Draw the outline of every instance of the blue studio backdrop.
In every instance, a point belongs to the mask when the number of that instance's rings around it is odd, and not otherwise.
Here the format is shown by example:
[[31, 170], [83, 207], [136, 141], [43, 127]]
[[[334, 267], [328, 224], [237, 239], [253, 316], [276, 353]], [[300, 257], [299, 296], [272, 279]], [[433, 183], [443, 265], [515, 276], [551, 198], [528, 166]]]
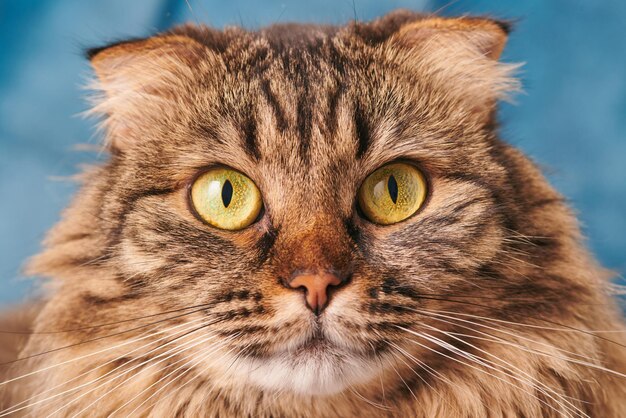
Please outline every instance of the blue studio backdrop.
[[20, 278], [20, 269], [26, 259], [37, 252], [45, 232], [57, 219], [77, 186], [69, 178], [78, 171], [80, 164], [94, 161], [98, 156], [76, 145], [95, 143], [93, 122], [77, 116], [87, 108], [82, 88], [91, 70], [81, 52], [86, 48], [126, 38], [146, 36], [187, 20], [219, 27], [236, 24], [252, 28], [276, 22], [295, 21], [342, 23], [352, 19], [369, 20], [398, 7], [455, 15], [468, 13], [489, 15], [514, 20], [515, 28], [504, 55], [506, 61], [525, 62], [521, 75], [526, 93], [518, 96], [515, 105], [503, 105], [501, 111], [504, 138], [523, 149], [544, 167], [551, 181], [572, 203], [579, 215], [591, 247], [603, 264], [619, 273], [626, 270], [626, 55], [626, 2], [619, 0], [590, 1], [586, 0], [471, 0], [449, 1], [405, 0], [321, 0], [304, 2], [300, 0], [232, 0], [225, 2], [214, 0], [120, 0], [94, 1], [72, 0], [1, 0], [0, 5], [0, 305], [19, 301], [28, 295], [31, 282]]

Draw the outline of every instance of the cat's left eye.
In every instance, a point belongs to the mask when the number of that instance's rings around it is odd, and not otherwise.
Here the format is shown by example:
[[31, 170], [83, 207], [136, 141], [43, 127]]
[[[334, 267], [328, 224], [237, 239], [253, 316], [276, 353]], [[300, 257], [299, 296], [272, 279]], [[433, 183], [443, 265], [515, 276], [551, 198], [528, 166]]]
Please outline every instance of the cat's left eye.
[[365, 179], [358, 192], [358, 204], [365, 217], [372, 222], [383, 225], [388, 225], [403, 221], [413, 215], [423, 204], [426, 198], [427, 190], [427, 185], [424, 175], [413, 165], [401, 162], [397, 162], [383, 166], [372, 173]]
[[240, 230], [250, 225], [258, 218], [263, 206], [261, 195], [259, 190], [252, 180], [243, 174], [235, 170], [223, 167], [217, 167], [209, 170], [199, 176], [192, 185], [190, 194], [191, 202], [196, 213], [207, 223], [217, 228], [229, 230]]

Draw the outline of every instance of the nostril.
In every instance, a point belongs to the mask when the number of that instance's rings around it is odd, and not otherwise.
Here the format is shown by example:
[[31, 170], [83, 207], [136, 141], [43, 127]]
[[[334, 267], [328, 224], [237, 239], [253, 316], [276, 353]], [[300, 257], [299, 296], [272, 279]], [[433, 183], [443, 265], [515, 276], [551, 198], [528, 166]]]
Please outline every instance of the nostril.
[[283, 277], [279, 277], [278, 280], [280, 284], [284, 287], [289, 288], [287, 289], [291, 288], [290, 282], [287, 278]]
[[294, 279], [290, 280], [283, 277], [279, 277], [279, 283], [284, 287], [288, 289], [299, 291], [301, 291], [305, 296], [308, 291], [308, 289], [303, 285], [295, 286], [292, 284]]
[[339, 284], [329, 286], [327, 290], [329, 299], [334, 293], [351, 282], [352, 280], [352, 274], [348, 274], [341, 279]]

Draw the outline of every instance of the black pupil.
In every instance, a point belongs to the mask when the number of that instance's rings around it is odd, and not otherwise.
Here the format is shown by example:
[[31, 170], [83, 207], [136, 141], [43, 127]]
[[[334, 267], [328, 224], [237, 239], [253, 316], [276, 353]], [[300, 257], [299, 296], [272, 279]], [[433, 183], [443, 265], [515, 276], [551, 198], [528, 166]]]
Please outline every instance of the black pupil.
[[390, 174], [390, 176], [387, 183], [389, 193], [392, 200], [395, 205], [397, 203], [398, 193], [398, 185], [396, 180], [394, 176]]
[[233, 194], [233, 187], [230, 181], [226, 180], [222, 188], [221, 195], [225, 209], [226, 207], [227, 209], [231, 202]]

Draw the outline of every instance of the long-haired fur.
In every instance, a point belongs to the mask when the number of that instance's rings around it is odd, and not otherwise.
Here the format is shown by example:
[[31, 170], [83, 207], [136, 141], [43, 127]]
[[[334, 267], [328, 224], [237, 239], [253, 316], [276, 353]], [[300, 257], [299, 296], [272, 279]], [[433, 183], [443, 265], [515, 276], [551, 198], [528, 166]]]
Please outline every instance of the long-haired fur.
[[[115, 44], [89, 54], [97, 77], [94, 113], [101, 115], [109, 160], [84, 172], [82, 189], [46, 239], [44, 251], [33, 259], [28, 272], [47, 278], [46, 301], [26, 327], [31, 334], [24, 348], [3, 366], [1, 414], [21, 416], [334, 417], [626, 417], [626, 342], [623, 323], [608, 290], [608, 274], [589, 256], [571, 210], [528, 158], [498, 138], [496, 103], [518, 89], [514, 65], [497, 61], [507, 38], [507, 25], [483, 18], [441, 18], [400, 11], [371, 22], [343, 26], [279, 25], [255, 31], [184, 26], [151, 38]], [[188, 187], [204, 169], [218, 165], [231, 167], [251, 177], [263, 195], [264, 211], [257, 222], [242, 231], [220, 231], [201, 222], [189, 210]], [[354, 196], [369, 173], [394, 160], [415, 165], [427, 177], [428, 195], [424, 206], [410, 219], [384, 227], [363, 219]], [[344, 272], [350, 279], [332, 293], [328, 307], [318, 317], [305, 306], [303, 294], [282, 284], [293, 272], [317, 269]]]

